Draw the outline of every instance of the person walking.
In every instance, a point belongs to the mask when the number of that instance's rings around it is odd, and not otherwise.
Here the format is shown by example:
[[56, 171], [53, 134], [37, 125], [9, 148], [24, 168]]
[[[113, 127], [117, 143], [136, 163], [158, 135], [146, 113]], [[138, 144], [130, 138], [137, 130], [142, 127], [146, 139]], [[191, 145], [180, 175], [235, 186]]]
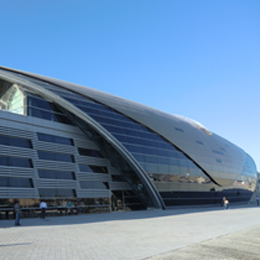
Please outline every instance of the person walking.
[[21, 225], [20, 223], [21, 209], [20, 202], [18, 199], [15, 203], [14, 207], [15, 215], [15, 226], [19, 226]]
[[44, 219], [45, 219], [45, 212], [47, 208], [47, 203], [43, 200], [40, 204], [41, 213], [41, 217], [39, 218]]
[[256, 201], [258, 207], [259, 205], [259, 197], [260, 196], [256, 195]]

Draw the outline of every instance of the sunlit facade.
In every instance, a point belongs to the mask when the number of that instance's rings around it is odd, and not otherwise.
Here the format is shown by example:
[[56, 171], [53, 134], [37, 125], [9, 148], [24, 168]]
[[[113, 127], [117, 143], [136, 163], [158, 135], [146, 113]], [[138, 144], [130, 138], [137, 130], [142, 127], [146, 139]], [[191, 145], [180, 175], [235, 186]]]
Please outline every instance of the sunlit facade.
[[16, 198], [20, 199], [24, 207], [36, 207], [41, 199], [45, 199], [52, 207], [64, 207], [68, 201], [72, 201], [75, 206], [85, 208], [103, 207], [109, 210], [129, 210], [153, 208], [165, 209], [179, 205], [220, 204], [224, 195], [233, 203], [249, 201], [256, 186], [257, 171], [253, 159], [239, 147], [210, 131], [195, 121], [182, 117], [168, 114], [140, 104], [89, 88], [42, 76], [0, 67], [0, 200], [2, 208], [10, 206]]

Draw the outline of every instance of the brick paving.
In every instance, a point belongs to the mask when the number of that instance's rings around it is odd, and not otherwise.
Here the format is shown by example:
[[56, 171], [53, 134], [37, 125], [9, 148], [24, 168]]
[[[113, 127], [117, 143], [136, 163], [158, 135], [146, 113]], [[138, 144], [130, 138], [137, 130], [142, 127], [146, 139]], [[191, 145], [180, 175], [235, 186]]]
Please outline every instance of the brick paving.
[[[249, 234], [254, 234], [249, 230], [260, 230], [260, 208], [248, 205], [232, 207], [229, 211], [221, 208], [206, 208], [186, 209], [182, 208], [164, 211], [160, 210], [152, 210], [136, 212], [122, 212], [88, 215], [53, 217], [48, 217], [44, 220], [40, 219], [21, 219], [22, 226], [16, 227], [13, 220], [0, 220], [0, 259], [27, 259], [49, 259], [91, 259], [96, 260], [121, 259], [200, 259], [202, 250], [195, 253], [196, 249], [203, 246], [208, 249], [213, 245], [202, 244], [217, 241], [220, 237], [228, 239], [228, 236], [235, 236], [239, 234], [241, 241], [246, 240]], [[253, 246], [254, 235], [246, 246]], [[210, 255], [211, 251], [206, 249], [205, 256]]]

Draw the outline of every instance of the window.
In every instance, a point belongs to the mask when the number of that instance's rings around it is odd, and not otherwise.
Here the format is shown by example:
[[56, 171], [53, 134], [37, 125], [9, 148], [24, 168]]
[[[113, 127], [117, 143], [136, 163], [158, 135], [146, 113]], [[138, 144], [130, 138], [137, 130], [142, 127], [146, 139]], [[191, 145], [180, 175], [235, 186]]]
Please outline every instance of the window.
[[44, 151], [38, 151], [38, 153], [39, 159], [48, 160], [57, 161], [66, 162], [70, 162], [74, 163], [75, 162], [74, 157], [73, 155], [60, 153], [56, 153]]
[[111, 175], [112, 181], [115, 182], [124, 182], [123, 178], [119, 175]]
[[60, 171], [46, 170], [38, 170], [39, 177], [41, 178], [58, 179], [69, 179], [73, 180], [77, 179], [75, 177], [75, 173], [73, 172]]
[[81, 164], [79, 165], [80, 171], [85, 172], [100, 173], [108, 173], [107, 168], [105, 167], [100, 166], [86, 165]]
[[197, 141], [199, 140], [195, 141], [199, 144], [203, 145], [203, 142], [201, 141]]
[[69, 198], [76, 197], [76, 191], [73, 189], [38, 189], [39, 193], [39, 196], [42, 198], [54, 198], [52, 197], [59, 198]]
[[216, 159], [216, 162], [221, 163], [222, 163], [222, 160], [220, 159]]
[[60, 114], [54, 113], [53, 116], [53, 121], [66, 124], [73, 125], [73, 124], [70, 119], [66, 116]]
[[0, 186], [3, 187], [12, 187], [29, 188], [33, 188], [33, 184], [32, 179], [24, 178], [14, 178], [4, 177], [0, 177]]
[[46, 109], [44, 110], [54, 111], [59, 113], [63, 113], [52, 103], [50, 103], [40, 98], [36, 98], [34, 97], [28, 96], [28, 106], [33, 107], [40, 109]]
[[31, 159], [25, 158], [10, 157], [4, 156], [0, 156], [0, 165], [6, 166], [21, 167], [29, 168], [33, 168], [33, 165]]
[[0, 144], [3, 145], [13, 146], [27, 148], [32, 148], [31, 140], [24, 139], [15, 137], [0, 135]]
[[1, 91], [0, 95], [0, 106], [3, 110], [14, 113], [24, 115], [24, 97], [22, 94], [23, 91], [21, 87], [16, 84], [13, 84], [9, 82], [4, 81], [0, 80], [2, 81], [0, 82], [2, 86], [0, 86]]
[[109, 189], [108, 183], [106, 182], [91, 182], [81, 181], [80, 184], [81, 188], [86, 189]]
[[82, 148], [78, 148], [79, 154], [83, 156], [87, 156], [94, 157], [103, 158], [103, 156], [96, 150], [86, 149]]
[[41, 141], [49, 142], [54, 143], [58, 143], [60, 144], [73, 146], [74, 145], [73, 140], [69, 138], [63, 137], [47, 134], [41, 133], [37, 133], [38, 139]]
[[[37, 96], [37, 98], [30, 96], [28, 96], [27, 100], [28, 105], [27, 110], [27, 115], [30, 116], [41, 118], [47, 120], [58, 122], [66, 124], [73, 125], [73, 124], [64, 114], [59, 108], [56, 104], [48, 102], [45, 100]], [[29, 95], [34, 95], [30, 93], [29, 93]]]
[[31, 116], [40, 118], [48, 120], [53, 121], [53, 113], [47, 111], [34, 108], [30, 108], [29, 106], [28, 111], [28, 116]]

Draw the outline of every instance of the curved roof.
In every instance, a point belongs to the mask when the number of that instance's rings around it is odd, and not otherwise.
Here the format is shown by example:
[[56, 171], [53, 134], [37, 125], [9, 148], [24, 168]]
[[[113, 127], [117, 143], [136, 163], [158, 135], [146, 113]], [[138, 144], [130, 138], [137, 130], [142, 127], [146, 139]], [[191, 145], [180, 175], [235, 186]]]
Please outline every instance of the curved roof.
[[153, 130], [176, 146], [185, 153], [192, 159], [214, 179], [219, 185], [228, 185], [232, 184], [230, 180], [235, 180], [240, 174], [243, 168], [245, 162], [246, 154], [243, 150], [232, 143], [214, 133], [212, 133], [200, 125], [191, 120], [188, 120], [179, 116], [169, 114], [141, 104], [100, 91], [87, 87], [52, 78], [11, 69], [6, 69], [8, 70], [20, 73], [55, 84], [91, 98], [120, 112]]

